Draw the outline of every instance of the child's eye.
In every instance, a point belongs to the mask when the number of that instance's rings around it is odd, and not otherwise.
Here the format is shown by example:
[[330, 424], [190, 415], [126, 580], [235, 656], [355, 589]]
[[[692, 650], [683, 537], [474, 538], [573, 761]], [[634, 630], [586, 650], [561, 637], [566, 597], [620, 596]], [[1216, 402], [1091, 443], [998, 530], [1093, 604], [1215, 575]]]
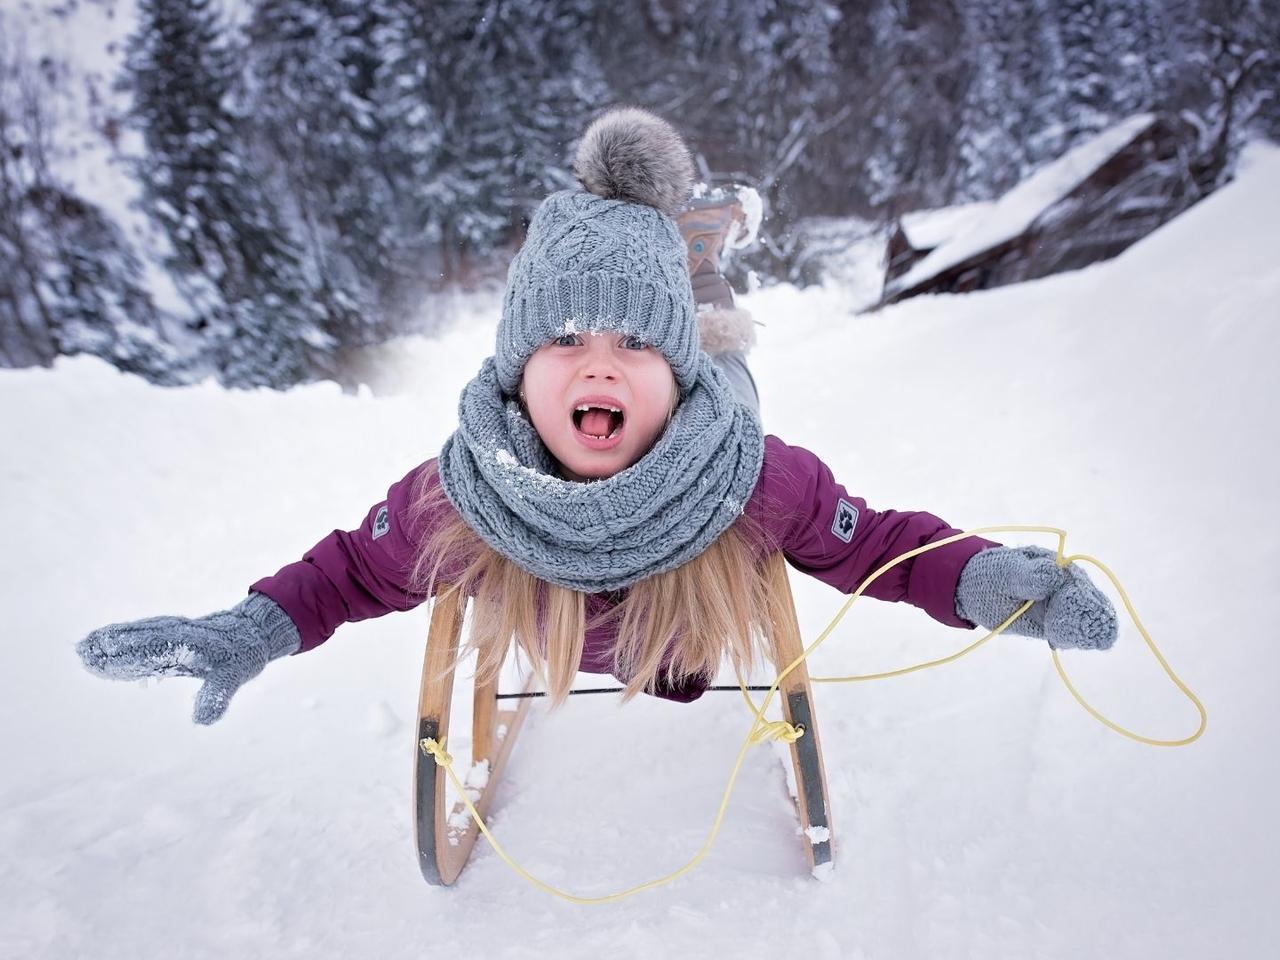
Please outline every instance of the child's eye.
[[[637, 336], [633, 335], [627, 335], [621, 342], [626, 349], [633, 350], [643, 350], [649, 347], [647, 343]], [[552, 340], [553, 345], [562, 346], [576, 346], [579, 338], [577, 334], [565, 334]]]

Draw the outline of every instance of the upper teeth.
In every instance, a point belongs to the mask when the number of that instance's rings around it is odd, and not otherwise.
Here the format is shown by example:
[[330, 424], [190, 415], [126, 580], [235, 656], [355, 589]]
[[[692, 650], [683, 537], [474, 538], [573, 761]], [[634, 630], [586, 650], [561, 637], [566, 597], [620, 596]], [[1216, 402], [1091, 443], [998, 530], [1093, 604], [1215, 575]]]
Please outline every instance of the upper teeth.
[[601, 404], [581, 404], [574, 409], [577, 411], [587, 411], [594, 408], [605, 409], [614, 412], [622, 413], [622, 411], [618, 408], [609, 405]]

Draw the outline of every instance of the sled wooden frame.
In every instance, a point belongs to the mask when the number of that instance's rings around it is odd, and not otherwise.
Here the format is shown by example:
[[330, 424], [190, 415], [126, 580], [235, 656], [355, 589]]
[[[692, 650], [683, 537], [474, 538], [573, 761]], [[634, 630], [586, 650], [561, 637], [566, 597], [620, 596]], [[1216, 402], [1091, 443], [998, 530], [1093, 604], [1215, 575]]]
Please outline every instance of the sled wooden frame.
[[[424, 659], [415, 749], [414, 794], [416, 844], [421, 872], [428, 884], [450, 886], [456, 881], [466, 865], [480, 833], [461, 800], [446, 810], [446, 772], [419, 745], [427, 737], [440, 741], [448, 735], [455, 671], [450, 669], [460, 643], [466, 599], [453, 593], [434, 602]], [[784, 719], [805, 731], [790, 747], [796, 790], [796, 804], [804, 850], [811, 869], [832, 863], [834, 851], [828, 790], [808, 672], [803, 661], [788, 674], [778, 689]], [[476, 684], [473, 697], [472, 762], [489, 761], [489, 775], [473, 804], [484, 818], [533, 698], [519, 697], [513, 709], [501, 709], [496, 683]], [[780, 670], [800, 656], [804, 649], [782, 553], [774, 553], [768, 561], [770, 577], [784, 602], [782, 622], [775, 625], [774, 662]], [[533, 679], [528, 680], [524, 692], [531, 692]]]
[[[453, 666], [460, 639], [467, 599], [452, 591], [442, 600], [437, 598], [432, 611], [421, 684], [415, 753], [414, 794], [416, 844], [420, 868], [425, 880], [432, 885], [453, 885], [466, 865], [480, 832], [461, 800], [456, 801], [452, 810], [446, 808], [447, 771], [419, 746], [425, 737], [444, 742], [448, 734], [455, 673]], [[488, 779], [473, 802], [480, 817], [487, 817], [492, 798], [532, 699], [520, 698], [513, 709], [500, 709], [496, 682], [475, 685], [473, 695], [472, 762], [489, 761]], [[524, 692], [530, 692], [533, 681], [531, 677]]]

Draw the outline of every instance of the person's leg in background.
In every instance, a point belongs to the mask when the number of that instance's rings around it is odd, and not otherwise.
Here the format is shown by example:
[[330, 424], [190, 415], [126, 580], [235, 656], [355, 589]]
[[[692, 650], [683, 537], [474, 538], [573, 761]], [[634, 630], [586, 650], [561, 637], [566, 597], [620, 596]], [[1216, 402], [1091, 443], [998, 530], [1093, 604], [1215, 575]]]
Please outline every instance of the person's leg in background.
[[720, 257], [729, 231], [734, 224], [742, 222], [743, 209], [732, 193], [692, 201], [690, 207], [676, 218], [688, 248], [690, 274], [698, 313], [701, 347], [724, 373], [738, 396], [760, 414], [759, 393], [747, 363], [747, 354], [756, 343], [755, 322], [748, 310], [735, 306], [733, 291], [719, 269]]

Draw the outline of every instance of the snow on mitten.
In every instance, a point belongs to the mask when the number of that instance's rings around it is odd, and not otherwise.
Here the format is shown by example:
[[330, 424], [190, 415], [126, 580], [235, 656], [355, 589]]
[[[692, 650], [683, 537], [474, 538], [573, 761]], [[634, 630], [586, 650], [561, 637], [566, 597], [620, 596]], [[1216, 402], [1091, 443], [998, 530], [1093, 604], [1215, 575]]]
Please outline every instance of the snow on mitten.
[[1109, 649], [1115, 642], [1118, 630], [1114, 606], [1075, 562], [1064, 568], [1057, 566], [1055, 551], [1036, 546], [987, 548], [971, 557], [962, 570], [957, 587], [954, 609], [959, 617], [992, 630], [1029, 599], [1035, 601], [1005, 632], [1033, 637], [1044, 637], [1053, 648]]
[[266, 595], [254, 592], [230, 610], [220, 611], [194, 620], [175, 616], [162, 616], [109, 625], [93, 631], [76, 645], [77, 652], [89, 671], [106, 678], [130, 680], [153, 676], [188, 676], [204, 679], [193, 708], [193, 722], [208, 726], [222, 717], [235, 690], [262, 671], [269, 661], [296, 652], [302, 639], [287, 613]]

